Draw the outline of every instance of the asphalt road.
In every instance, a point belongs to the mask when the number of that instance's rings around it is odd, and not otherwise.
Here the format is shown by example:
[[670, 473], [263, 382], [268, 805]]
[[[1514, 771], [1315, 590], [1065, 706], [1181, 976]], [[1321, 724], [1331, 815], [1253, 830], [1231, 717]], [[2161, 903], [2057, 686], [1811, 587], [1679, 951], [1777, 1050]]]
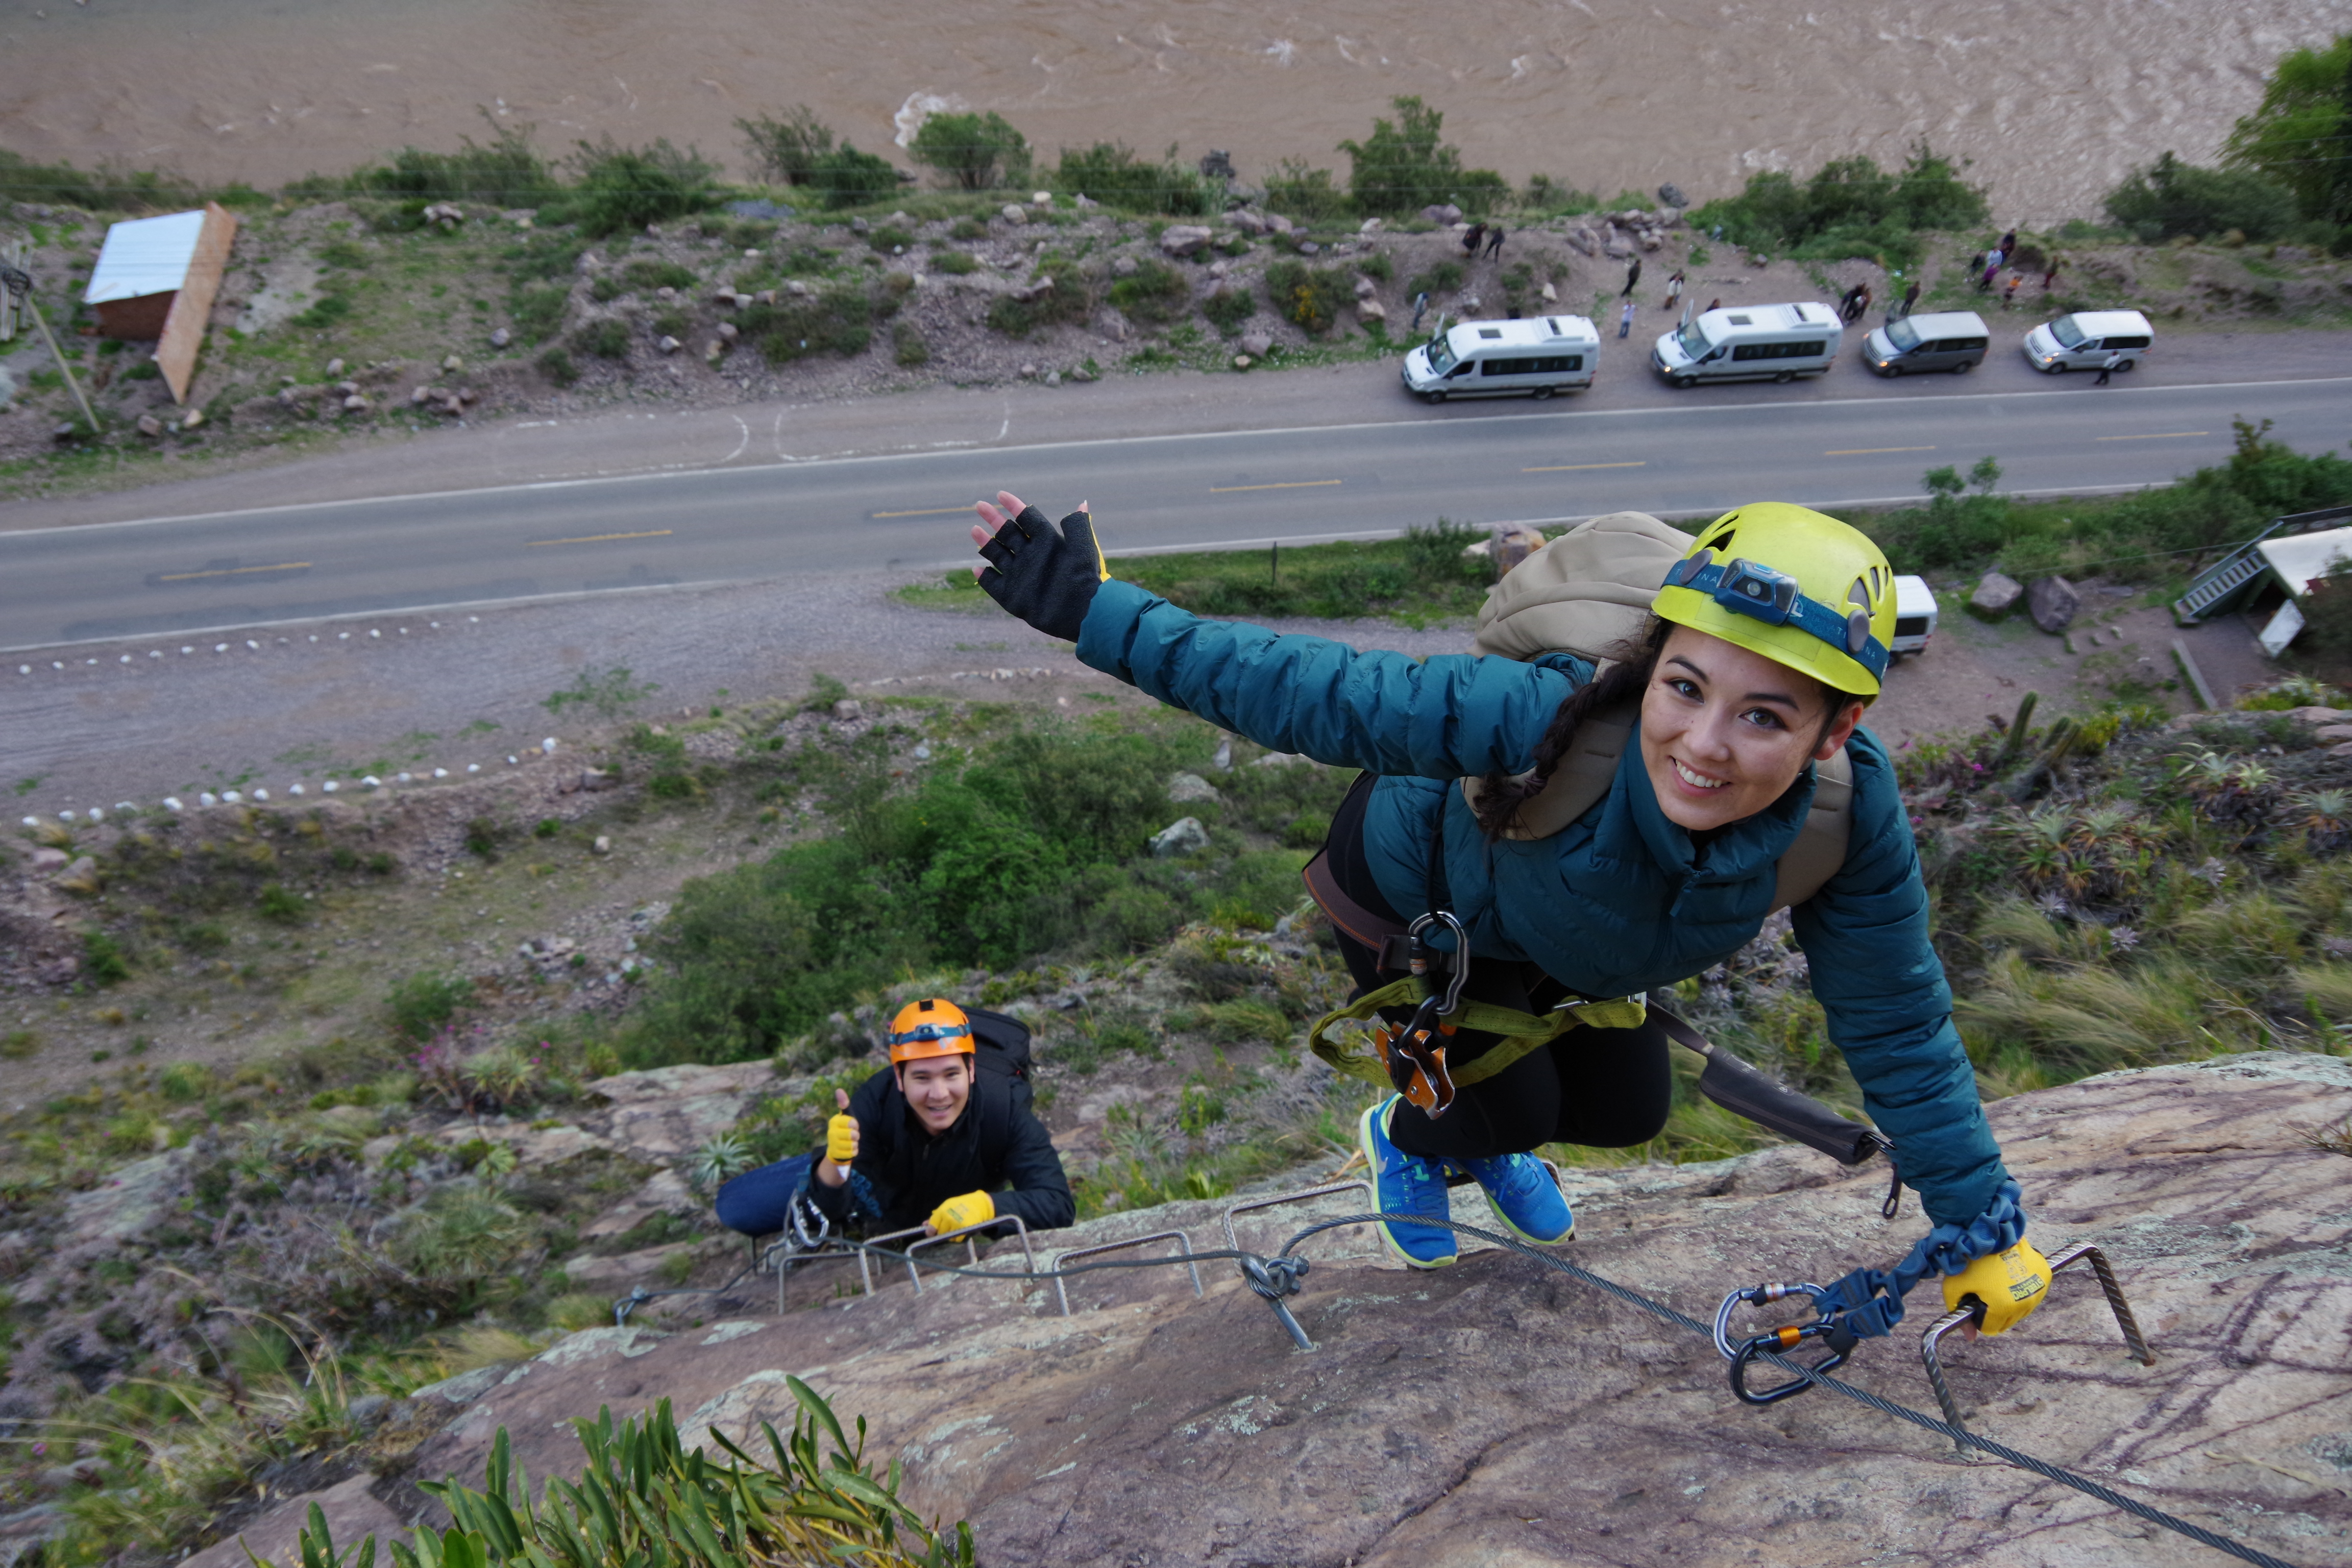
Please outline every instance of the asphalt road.
[[1769, 395], [1625, 408], [1513, 403], [1423, 417], [1298, 428], [1070, 441], [547, 483], [0, 533], [0, 648], [11, 651], [359, 614], [814, 573], [921, 568], [969, 557], [961, 533], [971, 501], [1007, 486], [1055, 510], [1088, 498], [1112, 550], [1142, 552], [1385, 535], [1444, 514], [1461, 521], [1564, 520], [1630, 507], [1664, 513], [1711, 513], [1755, 498], [1826, 504], [1916, 500], [1923, 469], [1996, 457], [2009, 493], [2091, 493], [2160, 482], [2228, 455], [2233, 416], [2273, 419], [2276, 437], [2306, 450], [2339, 445], [2352, 378], [2097, 387], [2077, 374], [2019, 389], [1890, 397], [1848, 377], [1849, 395], [1773, 403]]

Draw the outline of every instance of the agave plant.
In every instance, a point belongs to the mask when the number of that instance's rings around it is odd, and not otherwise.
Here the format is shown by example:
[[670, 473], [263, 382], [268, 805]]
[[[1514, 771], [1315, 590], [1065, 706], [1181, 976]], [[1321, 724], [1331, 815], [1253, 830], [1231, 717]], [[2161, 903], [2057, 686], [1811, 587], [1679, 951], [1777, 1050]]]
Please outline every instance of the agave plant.
[[752, 1157], [748, 1142], [732, 1131], [713, 1136], [698, 1151], [689, 1171], [690, 1179], [698, 1189], [709, 1191], [751, 1166]]
[[2301, 823], [2308, 849], [2315, 855], [2327, 855], [2340, 852], [2352, 838], [2352, 790], [2323, 786], [2301, 792], [2291, 797], [2290, 804], [2303, 814]]

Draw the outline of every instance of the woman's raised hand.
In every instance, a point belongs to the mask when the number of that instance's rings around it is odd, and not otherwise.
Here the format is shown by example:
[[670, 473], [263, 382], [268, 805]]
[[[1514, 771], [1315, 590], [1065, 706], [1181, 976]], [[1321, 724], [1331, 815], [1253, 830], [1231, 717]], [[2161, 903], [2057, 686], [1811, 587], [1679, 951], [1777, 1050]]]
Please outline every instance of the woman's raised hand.
[[1086, 503], [1063, 519], [1058, 528], [1040, 511], [1009, 491], [1000, 491], [995, 504], [982, 502], [975, 508], [982, 522], [971, 531], [985, 563], [974, 570], [981, 586], [1007, 611], [1045, 635], [1076, 642], [1096, 591], [1108, 575]]

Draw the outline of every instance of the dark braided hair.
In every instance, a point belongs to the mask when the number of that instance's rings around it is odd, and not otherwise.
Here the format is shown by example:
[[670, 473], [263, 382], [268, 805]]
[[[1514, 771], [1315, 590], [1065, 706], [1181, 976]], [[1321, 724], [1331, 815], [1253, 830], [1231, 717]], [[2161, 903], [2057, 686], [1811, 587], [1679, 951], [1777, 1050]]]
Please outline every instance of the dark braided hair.
[[1497, 838], [1512, 826], [1522, 805], [1548, 786], [1554, 770], [1570, 751], [1579, 727], [1588, 716], [1640, 700], [1652, 679], [1672, 626], [1653, 615], [1637, 633], [1612, 652], [1618, 661], [1563, 700], [1536, 750], [1531, 771], [1521, 778], [1498, 767], [1484, 777], [1474, 814], [1486, 838]]

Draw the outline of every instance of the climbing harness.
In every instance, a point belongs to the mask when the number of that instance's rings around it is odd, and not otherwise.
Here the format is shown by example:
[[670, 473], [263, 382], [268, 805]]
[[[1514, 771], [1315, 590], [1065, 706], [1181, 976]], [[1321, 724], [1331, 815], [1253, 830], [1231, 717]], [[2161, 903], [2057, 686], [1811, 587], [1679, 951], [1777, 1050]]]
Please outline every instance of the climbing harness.
[[[1471, 967], [1467, 938], [1457, 918], [1449, 911], [1438, 910], [1417, 917], [1409, 927], [1411, 982], [1427, 992], [1406, 1024], [1381, 1031], [1374, 1037], [1390, 1078], [1405, 1098], [1433, 1119], [1443, 1116], [1454, 1101], [1456, 1088], [1446, 1065], [1446, 1039], [1458, 1026], [1449, 1016], [1457, 1011]], [[1425, 933], [1439, 923], [1454, 935], [1455, 944], [1450, 954], [1436, 954]], [[1442, 967], [1451, 975], [1442, 991], [1432, 979], [1433, 955], [1452, 959]]]

